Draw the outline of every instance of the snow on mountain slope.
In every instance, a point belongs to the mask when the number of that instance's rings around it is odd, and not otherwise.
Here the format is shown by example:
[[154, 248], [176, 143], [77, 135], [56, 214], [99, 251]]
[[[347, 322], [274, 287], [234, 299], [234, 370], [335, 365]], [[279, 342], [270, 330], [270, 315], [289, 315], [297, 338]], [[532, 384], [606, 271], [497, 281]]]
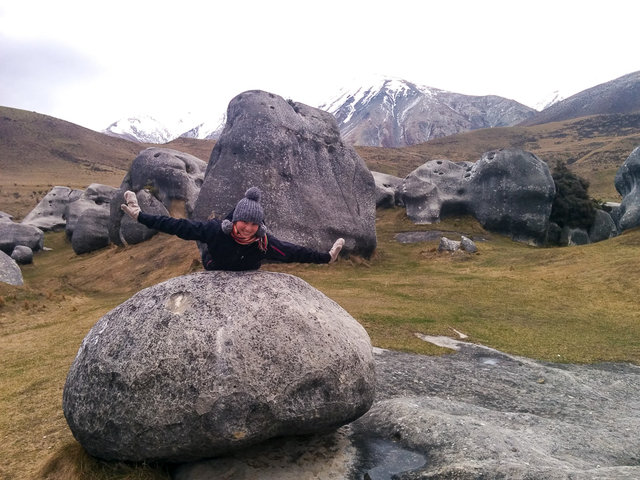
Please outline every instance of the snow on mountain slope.
[[162, 144], [183, 136], [188, 138], [209, 139], [217, 139], [224, 126], [224, 116], [216, 122], [194, 118], [190, 113], [182, 117], [161, 119], [150, 115], [134, 116], [121, 119], [110, 125], [103, 133], [143, 143], [151, 143]]
[[415, 84], [402, 79], [381, 77], [376, 79], [367, 85], [341, 91], [337, 98], [318, 107], [331, 113], [335, 116], [344, 139], [353, 145], [392, 147], [400, 147], [425, 142], [433, 138], [441, 137], [475, 129], [514, 125], [536, 114], [535, 110], [512, 100], [496, 96], [470, 96]]

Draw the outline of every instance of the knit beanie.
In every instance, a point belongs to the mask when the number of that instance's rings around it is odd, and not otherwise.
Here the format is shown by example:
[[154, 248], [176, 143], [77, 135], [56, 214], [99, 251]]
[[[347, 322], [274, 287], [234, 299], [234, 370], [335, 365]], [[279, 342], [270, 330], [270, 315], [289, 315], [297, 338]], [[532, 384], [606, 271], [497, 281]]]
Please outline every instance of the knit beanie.
[[245, 192], [245, 197], [238, 202], [233, 213], [232, 222], [241, 221], [262, 225], [264, 218], [263, 210], [260, 204], [261, 192], [257, 187], [251, 187]]

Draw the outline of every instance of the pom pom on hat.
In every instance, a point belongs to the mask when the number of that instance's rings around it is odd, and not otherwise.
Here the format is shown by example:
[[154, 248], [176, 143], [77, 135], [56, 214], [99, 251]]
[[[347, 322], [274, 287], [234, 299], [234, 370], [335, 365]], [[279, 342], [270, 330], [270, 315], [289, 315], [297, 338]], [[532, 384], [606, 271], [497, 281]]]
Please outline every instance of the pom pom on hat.
[[245, 193], [245, 198], [256, 202], [260, 202], [261, 196], [261, 191], [256, 187], [250, 187]]
[[251, 187], [245, 192], [245, 197], [238, 202], [235, 208], [232, 219], [233, 222], [242, 221], [253, 223], [260, 225], [264, 222], [264, 213], [260, 204], [261, 192], [257, 187]]

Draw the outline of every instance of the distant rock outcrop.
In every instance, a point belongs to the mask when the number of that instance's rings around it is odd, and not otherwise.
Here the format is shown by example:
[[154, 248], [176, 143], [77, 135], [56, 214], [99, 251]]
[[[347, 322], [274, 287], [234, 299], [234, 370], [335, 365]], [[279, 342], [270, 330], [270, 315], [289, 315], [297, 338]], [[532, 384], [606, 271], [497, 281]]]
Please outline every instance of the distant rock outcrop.
[[403, 179], [392, 175], [371, 171], [374, 178], [376, 190], [376, 207], [381, 208], [390, 208], [400, 204], [402, 204], [398, 194], [398, 189], [402, 186]]
[[406, 177], [403, 183], [401, 195], [410, 219], [417, 223], [433, 223], [448, 215], [463, 214], [473, 215], [487, 230], [508, 235], [515, 240], [538, 244], [543, 243], [547, 232], [552, 203], [555, 193], [555, 185], [547, 165], [535, 155], [525, 151], [504, 149], [485, 153], [477, 163], [465, 162], [455, 163], [445, 159], [430, 161], [419, 167]]
[[341, 307], [299, 278], [285, 274], [257, 271], [240, 273], [219, 271], [196, 273], [176, 278], [143, 290], [101, 318], [86, 336], [69, 372], [63, 393], [63, 410], [74, 436], [90, 454], [104, 459], [185, 461], [216, 456], [274, 437], [327, 431], [353, 421], [368, 410], [374, 399], [375, 375], [371, 344], [366, 331]]
[[51, 189], [32, 211], [22, 220], [23, 224], [31, 225], [39, 228], [44, 231], [50, 231], [65, 230], [67, 221], [65, 217], [65, 213], [70, 203], [76, 200], [82, 195], [82, 191], [63, 186], [56, 186]]
[[192, 155], [171, 149], [154, 147], [142, 150], [132, 163], [129, 171], [119, 188], [124, 191], [129, 190], [137, 193], [145, 189], [163, 203], [167, 210], [175, 216], [186, 217], [191, 217], [203, 182], [207, 166], [206, 162]]
[[16, 286], [23, 286], [23, 277], [20, 268], [16, 262], [8, 255], [4, 251], [0, 250], [0, 282]]
[[91, 184], [76, 200], [68, 204], [65, 214], [67, 221], [65, 230], [68, 238], [70, 238], [73, 249], [77, 254], [86, 253], [109, 246], [109, 232], [110, 202], [117, 191], [115, 187], [99, 184]]
[[0, 221], [0, 250], [9, 255], [13, 252], [14, 248], [19, 245], [23, 245], [28, 247], [33, 251], [37, 251], [42, 250], [44, 243], [44, 233], [36, 227], [19, 223], [15, 223], [11, 221]]
[[621, 231], [640, 226], [640, 147], [636, 147], [618, 170], [615, 177], [615, 187], [622, 197], [622, 201], [616, 213], [616, 217], [619, 230]]
[[375, 184], [371, 173], [352, 147], [343, 143], [334, 117], [328, 113], [263, 91], [248, 91], [237, 96], [229, 103], [226, 126], [211, 155], [204, 183], [197, 201], [194, 219], [205, 220], [212, 212], [219, 218], [224, 217], [244, 195], [248, 187], [257, 186], [263, 191], [262, 201], [268, 229], [278, 238], [318, 250], [328, 250], [338, 236], [346, 239], [343, 251], [370, 257], [376, 245], [375, 228]]

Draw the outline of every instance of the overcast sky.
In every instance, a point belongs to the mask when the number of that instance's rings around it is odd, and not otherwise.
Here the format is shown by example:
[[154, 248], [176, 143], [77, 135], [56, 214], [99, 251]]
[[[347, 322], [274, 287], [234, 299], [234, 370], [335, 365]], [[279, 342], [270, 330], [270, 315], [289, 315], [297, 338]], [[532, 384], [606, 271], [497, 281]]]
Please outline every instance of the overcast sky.
[[282, 0], [174, 1], [0, 0], [0, 104], [51, 115], [99, 131], [121, 118], [146, 114], [172, 118], [187, 116], [220, 118], [233, 96], [250, 89], [265, 90], [315, 107], [337, 95], [342, 86], [368, 82], [375, 75], [402, 78], [423, 85], [470, 95], [500, 95], [532, 106], [556, 89], [569, 95], [640, 69], [638, 25], [640, 2], [629, 0], [537, 0], [533, 1], [463, 0], [365, 0], [286, 1]]

